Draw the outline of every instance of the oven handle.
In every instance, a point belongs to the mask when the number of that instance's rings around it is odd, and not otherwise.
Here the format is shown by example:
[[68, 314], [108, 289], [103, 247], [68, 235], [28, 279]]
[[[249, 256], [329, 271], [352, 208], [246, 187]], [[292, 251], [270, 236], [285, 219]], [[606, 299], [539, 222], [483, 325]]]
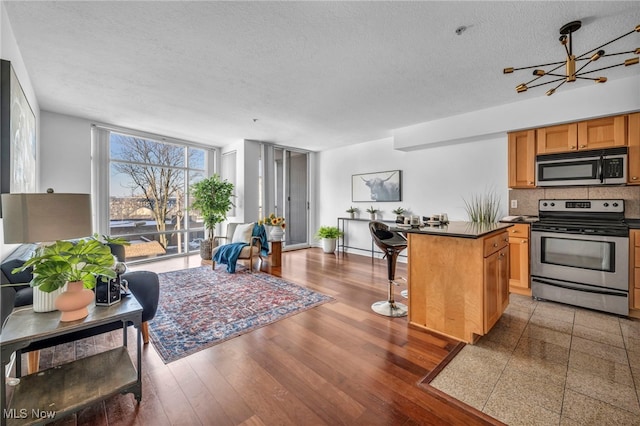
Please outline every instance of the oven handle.
[[566, 289], [598, 294], [611, 295], [615, 296], [626, 297], [626, 294], [623, 292], [603, 290], [595, 290], [580, 288], [579, 289], [568, 285], [564, 285], [556, 282], [553, 282], [542, 279], [532, 277], [532, 281], [538, 282], [542, 284], [545, 284]]

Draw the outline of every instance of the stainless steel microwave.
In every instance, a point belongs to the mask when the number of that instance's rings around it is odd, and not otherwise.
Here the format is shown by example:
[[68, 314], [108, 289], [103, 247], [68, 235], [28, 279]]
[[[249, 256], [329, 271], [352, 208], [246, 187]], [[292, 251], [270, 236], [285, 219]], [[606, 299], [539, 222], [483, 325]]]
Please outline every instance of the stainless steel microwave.
[[627, 183], [627, 147], [617, 147], [602, 150], [540, 155], [536, 156], [536, 186], [563, 186], [586, 185], [622, 185]]

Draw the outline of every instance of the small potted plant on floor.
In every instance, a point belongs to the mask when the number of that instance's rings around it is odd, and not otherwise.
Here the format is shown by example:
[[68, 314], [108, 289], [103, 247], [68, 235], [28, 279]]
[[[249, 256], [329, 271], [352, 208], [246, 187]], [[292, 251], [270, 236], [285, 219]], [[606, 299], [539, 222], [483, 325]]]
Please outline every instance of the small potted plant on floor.
[[355, 217], [355, 213], [357, 213], [359, 209], [356, 207], [351, 206], [351, 207], [346, 210], [346, 212], [350, 214], [350, 219], [354, 219]]
[[404, 218], [403, 213], [407, 210], [403, 209], [405, 208], [399, 207], [391, 211], [395, 214], [396, 214], [396, 223], [404, 223]]
[[375, 208], [371, 205], [369, 209], [368, 207], [366, 210], [370, 215], [370, 220], [376, 220], [376, 214], [379, 210]]
[[321, 240], [323, 251], [326, 253], [331, 253], [335, 252], [337, 239], [343, 235], [343, 232], [338, 228], [334, 226], [321, 226], [318, 230], [315, 236], [317, 239]]

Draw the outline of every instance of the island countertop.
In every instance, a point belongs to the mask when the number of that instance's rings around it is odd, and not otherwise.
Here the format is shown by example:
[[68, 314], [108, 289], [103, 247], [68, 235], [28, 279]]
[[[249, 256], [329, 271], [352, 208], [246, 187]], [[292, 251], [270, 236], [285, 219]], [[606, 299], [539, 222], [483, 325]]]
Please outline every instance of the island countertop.
[[396, 226], [391, 228], [392, 231], [408, 233], [435, 235], [463, 238], [471, 238], [476, 239], [491, 233], [511, 227], [514, 223], [482, 223], [459, 221], [453, 221], [445, 225], [441, 225], [433, 226], [427, 225], [417, 228], [409, 228], [402, 226]]

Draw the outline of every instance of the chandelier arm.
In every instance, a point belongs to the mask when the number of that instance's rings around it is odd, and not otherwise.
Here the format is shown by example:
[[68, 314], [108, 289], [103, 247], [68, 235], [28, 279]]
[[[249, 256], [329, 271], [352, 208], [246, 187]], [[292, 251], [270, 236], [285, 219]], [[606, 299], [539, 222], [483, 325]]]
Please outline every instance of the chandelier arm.
[[552, 80], [542, 83], [537, 84], [530, 86], [527, 85], [528, 89], [541, 86], [549, 84], [563, 80], [567, 80], [563, 77], [563, 78], [559, 78], [554, 80]]
[[513, 68], [513, 71], [523, 70], [541, 67], [556, 65], [562, 66], [567, 62], [565, 61], [560, 61], [558, 62], [548, 63], [544, 64], [528, 66], [527, 67]]
[[[581, 73], [581, 75], [587, 74], [599, 71], [616, 67], [625, 65], [624, 62], [622, 63], [605, 67], [592, 70]], [[577, 74], [576, 75], [577, 77]]]
[[547, 73], [544, 75], [551, 76], [565, 78], [566, 78], [566, 75], [564, 74], [548, 73]]
[[581, 71], [590, 64], [593, 63], [593, 60], [590, 60], [584, 64], [578, 69], [575, 71], [574, 75], [577, 76], [580, 71]]
[[623, 52], [613, 53], [603, 55], [600, 57], [606, 57], [620, 55], [634, 53], [636, 53], [636, 50], [630, 50], [632, 51], [627, 51]]
[[600, 79], [598, 78], [584, 77], [576, 75], [575, 77], [578, 79], [583, 79], [588, 80], [597, 81]]
[[581, 58], [589, 54], [602, 48], [603, 47], [608, 45], [637, 31], [634, 29], [610, 41], [583, 54], [578, 56], [577, 58]]

